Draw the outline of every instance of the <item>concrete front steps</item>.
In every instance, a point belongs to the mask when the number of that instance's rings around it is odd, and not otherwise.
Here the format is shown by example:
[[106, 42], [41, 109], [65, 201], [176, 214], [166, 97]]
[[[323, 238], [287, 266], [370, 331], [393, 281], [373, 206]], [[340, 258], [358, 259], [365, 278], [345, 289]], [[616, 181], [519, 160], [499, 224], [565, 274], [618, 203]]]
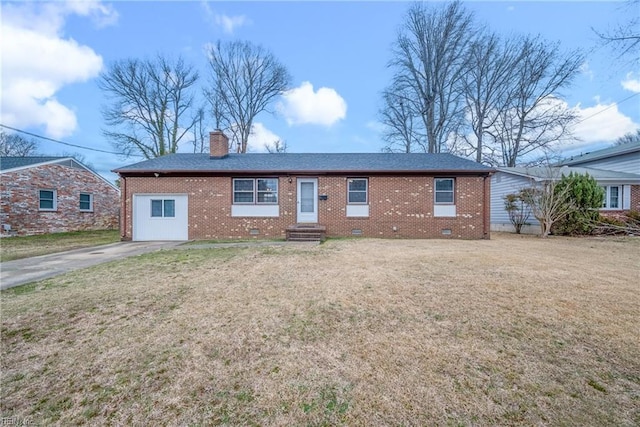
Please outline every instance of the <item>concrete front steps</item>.
[[324, 241], [326, 231], [326, 227], [316, 224], [299, 224], [301, 223], [289, 226], [286, 230], [286, 241]]

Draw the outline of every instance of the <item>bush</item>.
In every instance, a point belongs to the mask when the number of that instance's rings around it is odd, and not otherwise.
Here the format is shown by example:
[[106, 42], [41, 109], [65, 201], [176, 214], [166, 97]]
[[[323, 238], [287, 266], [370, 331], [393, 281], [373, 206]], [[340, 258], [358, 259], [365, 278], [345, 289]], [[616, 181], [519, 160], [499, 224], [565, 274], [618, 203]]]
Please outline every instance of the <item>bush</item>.
[[575, 174], [572, 172], [567, 176], [563, 176], [556, 187], [556, 191], [561, 191], [568, 187], [568, 197], [573, 205], [573, 209], [563, 218], [555, 223], [553, 229], [553, 234], [578, 235], [591, 234], [593, 231], [599, 219], [599, 208], [601, 208], [604, 195], [603, 189], [599, 186], [594, 178], [588, 175]]
[[531, 210], [528, 204], [526, 203], [524, 194], [522, 191], [517, 194], [508, 194], [504, 196], [504, 206], [509, 215], [510, 221], [514, 226], [516, 234], [520, 234], [523, 226], [526, 225], [531, 214]]

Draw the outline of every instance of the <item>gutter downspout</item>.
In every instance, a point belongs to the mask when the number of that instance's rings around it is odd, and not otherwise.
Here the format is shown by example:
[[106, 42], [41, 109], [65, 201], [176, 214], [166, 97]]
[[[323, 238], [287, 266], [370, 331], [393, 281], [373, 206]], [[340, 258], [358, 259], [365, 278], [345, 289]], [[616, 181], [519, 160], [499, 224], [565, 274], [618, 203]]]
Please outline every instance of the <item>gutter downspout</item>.
[[122, 186], [122, 192], [121, 213], [122, 217], [121, 226], [122, 227], [121, 232], [121, 239], [122, 241], [126, 240], [127, 228], [127, 198], [126, 179], [124, 176], [120, 175], [121, 182]]
[[483, 209], [483, 239], [490, 240], [490, 204], [491, 200], [490, 195], [490, 191], [488, 191], [488, 187], [490, 183], [491, 174], [484, 177], [483, 194], [484, 198]]

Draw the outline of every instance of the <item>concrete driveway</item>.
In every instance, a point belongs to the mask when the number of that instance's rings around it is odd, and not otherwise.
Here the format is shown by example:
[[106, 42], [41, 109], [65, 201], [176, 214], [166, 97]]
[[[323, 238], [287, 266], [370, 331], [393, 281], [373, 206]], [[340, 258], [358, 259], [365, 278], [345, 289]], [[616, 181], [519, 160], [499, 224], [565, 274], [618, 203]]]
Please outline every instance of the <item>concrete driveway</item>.
[[32, 282], [49, 278], [67, 272], [115, 260], [163, 249], [173, 248], [183, 243], [178, 241], [168, 242], [120, 242], [112, 244], [80, 249], [0, 263], [0, 286], [2, 290]]

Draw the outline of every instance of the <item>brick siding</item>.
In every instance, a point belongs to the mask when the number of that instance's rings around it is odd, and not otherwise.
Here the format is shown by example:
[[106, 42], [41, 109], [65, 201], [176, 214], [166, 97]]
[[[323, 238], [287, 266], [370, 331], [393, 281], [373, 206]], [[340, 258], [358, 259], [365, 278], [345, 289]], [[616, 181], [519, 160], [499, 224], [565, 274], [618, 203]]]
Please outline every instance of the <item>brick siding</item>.
[[[1, 202], [0, 219], [1, 223], [11, 225], [11, 234], [26, 235], [95, 229], [112, 229], [118, 227], [119, 207], [119, 192], [94, 174], [86, 170], [62, 165], [53, 164], [31, 167], [16, 171], [3, 173], [0, 177], [0, 196]], [[57, 190], [57, 209], [53, 211], [39, 211], [39, 190]], [[79, 208], [80, 193], [89, 193], [93, 195], [93, 212], [81, 212]]]
[[[350, 218], [346, 216], [347, 192], [347, 176], [318, 176], [318, 194], [327, 196], [327, 200], [318, 200], [318, 223], [325, 226], [328, 236], [351, 236], [354, 230], [360, 230], [364, 237], [405, 238], [451, 238], [474, 239], [489, 238], [489, 228], [490, 178], [474, 176], [455, 177], [456, 218], [434, 217], [434, 176], [397, 176], [351, 176], [368, 178], [369, 218]], [[123, 179], [121, 233], [123, 239], [132, 239], [133, 194], [188, 193], [189, 226], [188, 239], [283, 238], [287, 227], [296, 223], [297, 189], [296, 177], [280, 177], [278, 190], [280, 215], [276, 218], [231, 217], [232, 191], [232, 177], [156, 177], [127, 177]], [[249, 232], [258, 229], [259, 235], [254, 235]], [[450, 234], [443, 234], [443, 230], [450, 230]]]
[[630, 206], [631, 210], [640, 211], [640, 185], [632, 185], [631, 188]]

